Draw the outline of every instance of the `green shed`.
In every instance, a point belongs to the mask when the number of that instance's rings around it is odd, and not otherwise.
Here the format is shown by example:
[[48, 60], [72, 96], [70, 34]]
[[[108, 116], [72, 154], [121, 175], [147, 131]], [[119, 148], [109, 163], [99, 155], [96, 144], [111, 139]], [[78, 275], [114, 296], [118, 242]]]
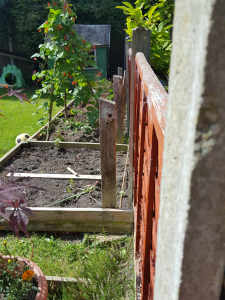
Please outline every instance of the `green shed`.
[[[87, 41], [91, 43], [94, 47], [91, 51], [94, 56], [96, 61], [97, 61], [97, 65], [101, 74], [103, 78], [107, 78], [108, 76], [109, 57], [110, 43], [110, 36], [111, 26], [109, 25], [86, 25], [76, 24], [74, 29], [77, 30], [78, 35], [82, 37]], [[97, 70], [96, 69], [92, 67], [87, 67], [89, 68], [85, 68], [85, 72], [90, 79], [93, 79], [94, 75], [95, 74]]]

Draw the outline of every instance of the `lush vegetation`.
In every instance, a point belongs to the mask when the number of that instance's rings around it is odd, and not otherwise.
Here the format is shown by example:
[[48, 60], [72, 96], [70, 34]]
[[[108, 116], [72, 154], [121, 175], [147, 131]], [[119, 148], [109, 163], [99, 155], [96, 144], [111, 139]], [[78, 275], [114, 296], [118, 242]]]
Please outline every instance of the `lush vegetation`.
[[174, 7], [174, 0], [160, 0], [152, 6], [152, 1], [146, 0], [137, 0], [134, 8], [129, 2], [123, 2], [124, 6], [120, 6], [116, 7], [123, 10], [125, 15], [127, 15], [126, 23], [127, 27], [125, 30], [132, 40], [132, 30], [137, 27], [141, 26], [151, 30], [151, 51], [150, 62], [154, 69], [163, 79], [167, 79], [169, 72], [170, 57], [171, 53], [172, 45], [172, 27]]
[[[97, 121], [99, 115], [98, 111], [99, 105], [98, 100], [103, 89], [95, 84], [95, 81], [90, 81], [84, 72], [85, 67], [91, 66], [97, 69], [97, 65], [92, 56], [88, 52], [93, 46], [83, 38], [78, 36], [74, 29], [74, 25], [77, 17], [75, 13], [74, 8], [71, 4], [65, 2], [62, 9], [62, 2], [49, 2], [48, 7], [49, 11], [48, 18], [38, 29], [46, 34], [47, 38], [44, 43], [39, 45], [40, 51], [32, 56], [35, 60], [43, 60], [48, 62], [48, 69], [41, 70], [41, 72], [35, 73], [32, 77], [33, 80], [41, 81], [42, 88], [37, 90], [35, 94], [31, 99], [35, 100], [48, 93], [48, 100], [45, 104], [49, 114], [48, 121], [48, 126], [47, 139], [48, 141], [51, 123], [53, 102], [66, 108], [68, 99], [75, 99], [75, 106], [82, 101], [86, 104], [91, 100], [92, 107], [88, 107], [87, 116], [91, 125]], [[67, 117], [67, 111], [65, 108], [65, 120]], [[71, 89], [71, 83], [74, 87], [74, 90]], [[95, 87], [95, 93], [93, 89]]]
[[[133, 245], [133, 237], [125, 237], [111, 244], [101, 242], [94, 238], [90, 239], [89, 235], [85, 235], [78, 240], [71, 239], [74, 237], [66, 236], [63, 238], [56, 238], [52, 235], [41, 235], [33, 233], [31, 237], [34, 243], [34, 256], [32, 260], [42, 269], [45, 275], [50, 276], [55, 276], [72, 277], [76, 279], [82, 278], [84, 281], [79, 281], [78, 285], [69, 287], [60, 292], [52, 285], [48, 297], [49, 300], [71, 299], [105, 299], [107, 300], [116, 299], [120, 300], [125, 299], [134, 300]], [[32, 250], [32, 244], [28, 238], [15, 239], [11, 234], [0, 238], [0, 251], [4, 254], [8, 254], [20, 256], [26, 258], [30, 257]], [[5, 253], [5, 248], [2, 241], [7, 241], [7, 248], [10, 253]], [[104, 241], [107, 235], [102, 235]]]
[[[22, 105], [19, 99], [14, 96], [10, 97], [6, 96], [0, 99], [1, 106], [1, 110], [5, 112], [4, 115], [7, 118], [0, 117], [1, 130], [0, 133], [0, 157], [4, 155], [8, 151], [15, 146], [15, 139], [19, 134], [23, 133], [27, 133], [31, 135], [37, 131], [42, 125], [37, 123], [40, 118], [45, 116], [43, 110], [37, 110], [40, 112], [36, 115], [37, 108], [43, 104], [47, 100], [43, 96], [35, 105], [25, 102]], [[24, 91], [29, 98], [33, 97], [34, 91], [31, 87], [31, 89], [25, 89]], [[54, 116], [60, 109], [54, 105], [53, 111]], [[4, 89], [0, 89], [0, 96], [6, 93]]]

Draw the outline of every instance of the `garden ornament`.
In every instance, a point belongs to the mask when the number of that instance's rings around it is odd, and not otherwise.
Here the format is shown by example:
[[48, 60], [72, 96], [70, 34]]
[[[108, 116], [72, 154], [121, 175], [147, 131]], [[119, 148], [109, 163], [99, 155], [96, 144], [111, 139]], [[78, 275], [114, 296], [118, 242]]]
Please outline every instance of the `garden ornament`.
[[20, 88], [21, 87], [25, 87], [26, 84], [24, 78], [23, 78], [21, 70], [19, 69], [14, 65], [9, 65], [8, 63], [7, 67], [3, 67], [3, 72], [0, 78], [0, 84], [4, 84], [7, 85], [6, 78], [10, 73], [14, 75], [16, 79], [16, 81], [15, 85]]

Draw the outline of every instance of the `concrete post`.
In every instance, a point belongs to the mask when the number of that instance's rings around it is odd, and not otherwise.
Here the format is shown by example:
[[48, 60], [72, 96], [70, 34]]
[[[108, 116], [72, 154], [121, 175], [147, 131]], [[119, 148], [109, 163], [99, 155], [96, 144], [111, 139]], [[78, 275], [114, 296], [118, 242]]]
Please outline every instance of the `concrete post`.
[[116, 143], [119, 144], [123, 144], [124, 142], [124, 124], [123, 109], [122, 92], [123, 78], [120, 76], [113, 75], [113, 88], [114, 100], [116, 104]]
[[100, 113], [99, 111], [100, 131], [100, 141], [101, 163], [102, 187], [102, 208], [116, 208], [116, 106], [114, 101], [107, 100], [103, 98], [100, 98], [99, 103], [100, 103], [99, 107]]
[[128, 198], [131, 202], [133, 199], [133, 164], [134, 164], [133, 160], [134, 156], [133, 153], [135, 145], [134, 144], [134, 135], [133, 137], [134, 129], [134, 108], [135, 86], [135, 56], [137, 52], [142, 52], [145, 56], [148, 62], [150, 61], [151, 34], [151, 31], [143, 27], [138, 27], [132, 30], [132, 49], [131, 68], [130, 91], [130, 125], [129, 148], [129, 179], [128, 194]]
[[208, 0], [196, 1], [176, 0], [173, 39], [173, 46], [169, 85], [169, 98], [164, 146], [159, 223], [157, 242], [155, 291], [154, 300], [204, 300], [214, 300], [219, 299], [221, 291], [225, 260], [225, 101], [224, 97], [225, 93], [225, 0]]

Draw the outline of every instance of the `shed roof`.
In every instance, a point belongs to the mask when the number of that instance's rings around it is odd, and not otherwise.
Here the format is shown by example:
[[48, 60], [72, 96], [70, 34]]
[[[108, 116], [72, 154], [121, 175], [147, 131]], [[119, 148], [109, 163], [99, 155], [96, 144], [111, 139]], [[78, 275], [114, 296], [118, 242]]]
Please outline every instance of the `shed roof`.
[[110, 46], [110, 35], [111, 25], [88, 25], [76, 24], [75, 26], [75, 30], [77, 30], [78, 35], [82, 37], [87, 41], [94, 45], [109, 46]]

